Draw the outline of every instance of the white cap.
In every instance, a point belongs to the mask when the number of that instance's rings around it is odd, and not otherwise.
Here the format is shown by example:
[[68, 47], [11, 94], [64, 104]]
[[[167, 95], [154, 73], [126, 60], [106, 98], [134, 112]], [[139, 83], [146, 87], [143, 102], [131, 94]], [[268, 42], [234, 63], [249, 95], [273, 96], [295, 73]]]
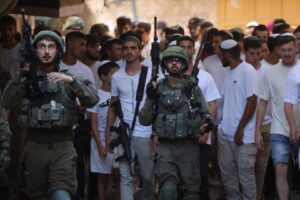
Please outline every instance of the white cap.
[[177, 44], [176, 40], [171, 41], [168, 45], [169, 46], [176, 46]]
[[272, 34], [268, 37], [272, 37], [275, 38], [279, 36], [280, 34], [275, 33], [273, 34]]
[[296, 39], [296, 37], [291, 33], [282, 33], [284, 34], [280, 34], [280, 36], [288, 36], [292, 37]]
[[255, 27], [259, 25], [258, 23], [254, 21], [251, 21], [246, 24], [246, 28], [251, 28]]
[[226, 39], [228, 40], [223, 41], [220, 46], [221, 46], [221, 48], [225, 50], [230, 49], [238, 45], [238, 44], [235, 40], [231, 39]]

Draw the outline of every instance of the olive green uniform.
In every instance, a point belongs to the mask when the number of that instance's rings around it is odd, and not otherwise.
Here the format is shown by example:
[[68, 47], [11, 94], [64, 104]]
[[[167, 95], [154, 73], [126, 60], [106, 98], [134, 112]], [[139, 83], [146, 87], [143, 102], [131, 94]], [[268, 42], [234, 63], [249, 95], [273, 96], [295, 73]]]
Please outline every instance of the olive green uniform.
[[[160, 199], [168, 200], [185, 199], [190, 199], [192, 200], [199, 199], [200, 173], [199, 159], [200, 155], [198, 143], [198, 139], [201, 135], [200, 130], [200, 126], [204, 124], [205, 117], [209, 115], [209, 111], [206, 102], [196, 81], [193, 77], [188, 76], [184, 78], [176, 80], [176, 85], [169, 84], [169, 80], [176, 78], [168, 77], [158, 82], [158, 99], [154, 100], [147, 98], [144, 106], [139, 113], [139, 119], [142, 126], [153, 122], [153, 106], [156, 102], [157, 110], [155, 120], [153, 124], [155, 132], [159, 141], [157, 148], [156, 173], [158, 179], [160, 190]], [[191, 92], [191, 97], [188, 97], [187, 92]]]
[[26, 86], [27, 77], [18, 76], [8, 84], [3, 96], [2, 103], [3, 106], [12, 110], [18, 115], [17, 119], [20, 125], [28, 128], [27, 135], [28, 141], [26, 146], [24, 159], [25, 169], [25, 173], [28, 183], [27, 182], [28, 189], [33, 198], [38, 198], [50, 195], [53, 191], [60, 190], [64, 190], [74, 194], [76, 187], [76, 161], [77, 155], [73, 145], [73, 135], [72, 128], [76, 120], [78, 110], [76, 100], [78, 98], [82, 106], [91, 107], [95, 105], [99, 100], [96, 88], [91, 84], [78, 78], [73, 77], [73, 82], [69, 84], [60, 81], [55, 83], [49, 81], [38, 72], [39, 78], [39, 87], [43, 89], [44, 93], [43, 97], [29, 98], [28, 89]]
[[[4, 110], [2, 106], [0, 106], [0, 186], [4, 186], [8, 184], [7, 180], [6, 171], [10, 162], [10, 141], [11, 133], [9, 127], [9, 126]], [[2, 99], [2, 95], [0, 93], [0, 95]]]

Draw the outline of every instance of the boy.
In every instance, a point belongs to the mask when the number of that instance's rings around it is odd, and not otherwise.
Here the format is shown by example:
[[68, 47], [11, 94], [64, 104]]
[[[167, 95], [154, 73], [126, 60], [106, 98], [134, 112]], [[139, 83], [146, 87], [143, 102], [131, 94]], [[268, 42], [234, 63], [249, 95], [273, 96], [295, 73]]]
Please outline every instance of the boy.
[[[109, 100], [111, 97], [111, 80], [112, 76], [120, 67], [114, 62], [107, 62], [98, 68], [98, 75], [102, 82], [103, 83], [100, 89], [98, 89], [98, 95], [101, 100], [96, 106], [88, 110], [91, 114], [91, 120], [92, 136], [91, 145], [90, 162], [91, 172], [97, 173], [97, 200], [103, 200], [108, 199], [107, 194], [107, 190], [109, 174], [113, 173], [112, 172], [112, 168], [115, 167], [114, 162], [115, 156], [107, 151], [105, 144], [105, 136], [106, 120], [107, 112], [109, 104]], [[116, 186], [115, 199], [120, 199], [119, 185], [119, 176], [117, 170], [113, 171], [116, 176]]]

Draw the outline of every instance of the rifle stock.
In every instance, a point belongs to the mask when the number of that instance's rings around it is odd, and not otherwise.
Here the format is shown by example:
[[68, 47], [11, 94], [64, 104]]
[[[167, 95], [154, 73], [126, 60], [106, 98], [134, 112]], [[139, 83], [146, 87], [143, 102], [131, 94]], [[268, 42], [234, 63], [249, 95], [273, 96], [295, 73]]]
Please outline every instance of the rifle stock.
[[122, 145], [124, 151], [123, 155], [119, 156], [116, 160], [118, 161], [122, 160], [126, 160], [128, 162], [130, 170], [130, 174], [132, 175], [134, 174], [133, 165], [132, 167], [133, 158], [131, 150], [131, 146], [130, 141], [131, 131], [130, 127], [124, 120], [123, 111], [122, 113], [121, 103], [119, 99], [112, 103], [111, 107], [113, 107], [117, 116], [119, 117], [120, 123], [118, 127], [110, 127], [111, 132], [112, 131], [116, 131], [117, 135], [117, 138], [112, 141], [109, 145], [109, 148], [112, 149], [119, 145]]

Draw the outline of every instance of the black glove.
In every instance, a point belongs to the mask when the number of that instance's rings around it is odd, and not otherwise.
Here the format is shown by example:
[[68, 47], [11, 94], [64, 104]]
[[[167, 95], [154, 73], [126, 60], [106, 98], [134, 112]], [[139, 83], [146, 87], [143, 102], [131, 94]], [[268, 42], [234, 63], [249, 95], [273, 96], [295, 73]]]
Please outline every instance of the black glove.
[[205, 124], [209, 124], [208, 125], [206, 128], [205, 133], [207, 133], [211, 131], [213, 127], [214, 123], [212, 119], [213, 118], [207, 117], [205, 120]]
[[150, 99], [156, 99], [157, 97], [157, 88], [154, 87], [151, 81], [147, 84], [146, 91], [147, 97]]

